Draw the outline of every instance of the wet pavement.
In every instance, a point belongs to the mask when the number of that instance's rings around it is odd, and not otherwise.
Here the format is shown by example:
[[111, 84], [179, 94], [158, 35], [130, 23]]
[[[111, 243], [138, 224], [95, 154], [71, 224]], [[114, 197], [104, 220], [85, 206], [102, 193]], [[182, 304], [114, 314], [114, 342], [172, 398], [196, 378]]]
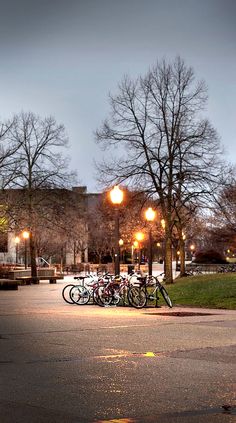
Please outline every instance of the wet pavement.
[[18, 291], [0, 291], [0, 298], [0, 423], [79, 423], [106, 422], [129, 423], [159, 423], [232, 422], [236, 420], [236, 365], [236, 311], [187, 308], [146, 308], [139, 311], [129, 307], [114, 307], [102, 308], [93, 305], [81, 306], [71, 305], [64, 302], [60, 294], [66, 282], [60, 282], [53, 286], [45, 282], [38, 285], [20, 287]]

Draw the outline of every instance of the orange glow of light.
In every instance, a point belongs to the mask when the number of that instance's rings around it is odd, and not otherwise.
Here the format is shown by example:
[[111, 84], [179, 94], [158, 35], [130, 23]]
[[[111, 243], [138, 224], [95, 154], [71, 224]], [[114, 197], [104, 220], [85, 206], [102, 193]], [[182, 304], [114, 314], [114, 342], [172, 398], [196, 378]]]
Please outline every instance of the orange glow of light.
[[146, 210], [145, 215], [146, 220], [152, 222], [150, 221], [154, 221], [156, 214], [156, 212], [151, 208], [153, 207], [150, 207]]
[[115, 205], [120, 205], [122, 203], [124, 195], [123, 191], [120, 189], [118, 185], [117, 186], [113, 186], [115, 187], [110, 191], [110, 196], [111, 202]]
[[135, 234], [135, 238], [138, 239], [136, 240], [140, 242], [141, 241], [144, 239], [144, 234], [142, 232], [138, 232]]
[[28, 239], [30, 234], [29, 233], [28, 231], [23, 231], [22, 235], [24, 239]]

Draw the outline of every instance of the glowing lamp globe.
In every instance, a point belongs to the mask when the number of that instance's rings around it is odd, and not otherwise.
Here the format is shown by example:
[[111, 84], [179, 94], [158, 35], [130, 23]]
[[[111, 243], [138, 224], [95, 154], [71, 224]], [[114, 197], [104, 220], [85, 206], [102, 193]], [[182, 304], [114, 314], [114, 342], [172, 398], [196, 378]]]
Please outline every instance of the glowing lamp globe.
[[150, 207], [146, 210], [145, 214], [146, 220], [151, 222], [152, 221], [155, 219], [156, 212]]
[[25, 240], [29, 238], [29, 232], [28, 231], [24, 231], [22, 234], [22, 235]]
[[137, 232], [135, 236], [138, 242], [139, 240], [139, 242], [142, 241], [144, 238], [144, 234], [141, 232]]
[[114, 186], [114, 187], [110, 192], [110, 196], [111, 202], [115, 205], [120, 205], [122, 203], [124, 194], [123, 195], [123, 191], [118, 187], [120, 186]]

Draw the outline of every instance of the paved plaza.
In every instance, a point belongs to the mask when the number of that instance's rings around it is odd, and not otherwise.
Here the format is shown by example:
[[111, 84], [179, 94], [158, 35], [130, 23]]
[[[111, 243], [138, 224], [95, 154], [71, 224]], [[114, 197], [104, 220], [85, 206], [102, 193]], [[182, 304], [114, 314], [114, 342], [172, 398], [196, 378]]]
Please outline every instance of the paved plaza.
[[127, 423], [198, 423], [230, 423], [236, 420], [236, 365], [236, 311], [202, 309], [175, 307], [171, 310], [166, 307], [156, 308], [150, 307], [140, 310], [127, 307], [112, 307], [102, 308], [94, 305], [78, 306], [65, 303], [60, 294], [67, 281], [61, 281], [56, 284], [42, 282], [38, 285], [19, 287], [18, 291], [0, 291], [0, 366], [1, 370], [0, 387], [0, 423], [81, 423], [104, 422]]

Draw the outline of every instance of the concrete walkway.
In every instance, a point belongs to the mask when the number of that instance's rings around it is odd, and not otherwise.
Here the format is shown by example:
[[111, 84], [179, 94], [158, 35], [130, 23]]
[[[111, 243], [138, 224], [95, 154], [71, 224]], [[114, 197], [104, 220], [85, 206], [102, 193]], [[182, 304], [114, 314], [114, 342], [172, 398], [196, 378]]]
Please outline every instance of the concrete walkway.
[[236, 348], [236, 311], [200, 309], [194, 308], [146, 308], [142, 310], [119, 307], [102, 308], [92, 305], [83, 306], [69, 305], [62, 300], [61, 291], [68, 280], [54, 285], [43, 282], [37, 285], [19, 287], [19, 291], [0, 291], [0, 364], [1, 368], [0, 389], [0, 423], [86, 423], [90, 422], [143, 423], [154, 422], [169, 423], [217, 423], [234, 422], [236, 417], [235, 381]]

